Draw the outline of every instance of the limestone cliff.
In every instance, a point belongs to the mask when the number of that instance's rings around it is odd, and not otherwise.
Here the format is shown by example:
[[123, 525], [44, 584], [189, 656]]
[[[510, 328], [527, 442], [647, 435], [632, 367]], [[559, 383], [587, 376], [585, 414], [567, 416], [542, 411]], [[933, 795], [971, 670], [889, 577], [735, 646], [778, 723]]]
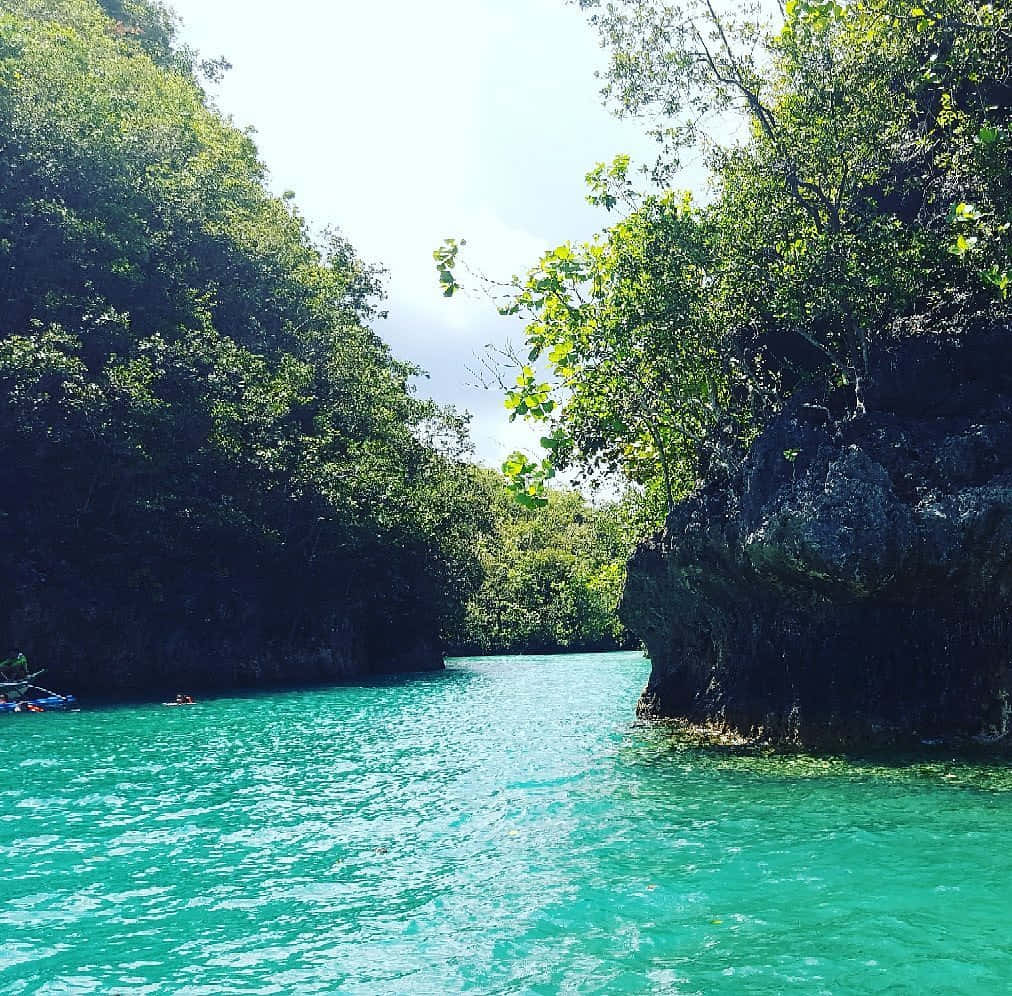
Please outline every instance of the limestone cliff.
[[0, 634], [10, 634], [0, 656], [21, 649], [34, 666], [45, 668], [44, 685], [86, 699], [94, 695], [132, 695], [163, 697], [177, 692], [340, 681], [400, 671], [436, 670], [444, 667], [437, 620], [426, 606], [393, 605], [393, 596], [369, 587], [370, 579], [360, 571], [358, 592], [336, 591], [326, 612], [303, 605], [295, 578], [288, 587], [269, 576], [246, 572], [240, 577], [214, 577], [208, 572], [175, 572], [164, 564], [159, 574], [140, 585], [135, 578], [83, 578], [78, 564], [49, 562], [45, 576], [25, 560], [10, 587], [0, 586]]
[[1007, 330], [989, 330], [951, 340], [917, 337], [878, 350], [859, 405], [844, 390], [800, 393], [764, 432], [729, 479], [711, 482], [672, 511], [663, 533], [641, 546], [632, 559], [621, 614], [624, 622], [645, 641], [653, 671], [639, 706], [640, 714], [722, 723], [742, 733], [803, 742], [1008, 734], [1012, 677], [1012, 634], [1008, 610], [1012, 579], [1012, 343]]

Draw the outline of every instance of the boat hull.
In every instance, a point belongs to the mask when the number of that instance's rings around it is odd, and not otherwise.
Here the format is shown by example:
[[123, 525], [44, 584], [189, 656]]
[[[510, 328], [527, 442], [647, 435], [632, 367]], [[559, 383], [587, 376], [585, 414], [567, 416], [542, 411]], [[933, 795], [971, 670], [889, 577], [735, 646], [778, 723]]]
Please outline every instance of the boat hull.
[[44, 711], [63, 711], [79, 707], [76, 698], [72, 695], [69, 696], [51, 696], [29, 699], [25, 699], [14, 702], [0, 703], [0, 713], [8, 713], [28, 711], [34, 711], [23, 707], [33, 706]]

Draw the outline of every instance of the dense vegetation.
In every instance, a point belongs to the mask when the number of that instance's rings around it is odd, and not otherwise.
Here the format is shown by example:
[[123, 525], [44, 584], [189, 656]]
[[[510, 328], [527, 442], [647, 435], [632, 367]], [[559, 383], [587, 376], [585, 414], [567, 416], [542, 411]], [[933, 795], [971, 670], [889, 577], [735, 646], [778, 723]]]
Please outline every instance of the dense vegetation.
[[[620, 472], [644, 485], [661, 511], [705, 479], [726, 470], [786, 397], [807, 381], [834, 382], [848, 388], [859, 411], [871, 355], [882, 340], [901, 335], [934, 334], [1008, 316], [1012, 281], [1009, 235], [1012, 127], [1012, 26], [1006, 5], [946, 0], [918, 6], [887, 0], [791, 0], [772, 23], [757, 3], [718, 8], [708, 0], [672, 4], [638, 0], [581, 0], [610, 52], [606, 93], [618, 113], [645, 116], [663, 144], [653, 179], [669, 180], [688, 153], [704, 157], [713, 185], [703, 202], [675, 190], [636, 195], [624, 157], [589, 174], [591, 202], [629, 213], [589, 244], [564, 245], [546, 254], [501, 308], [525, 318], [529, 357], [506, 401], [513, 414], [547, 423], [545, 460], [514, 457], [506, 468], [517, 492], [532, 504], [545, 500], [544, 484], [558, 469], [575, 466], [590, 474]], [[454, 291], [455, 243], [436, 254], [447, 294]]]
[[500, 475], [478, 471], [491, 511], [491, 528], [480, 536], [477, 547], [483, 581], [466, 602], [461, 620], [449, 635], [449, 649], [456, 654], [470, 654], [610, 650], [633, 646], [637, 643], [616, 618], [626, 565], [638, 528], [639, 505], [631, 498], [592, 508], [576, 491], [552, 490], [545, 505], [529, 508], [517, 502]]
[[[563, 468], [633, 481], [655, 520], [703, 479], [724, 475], [787, 396], [809, 382], [840, 384], [860, 411], [872, 353], [889, 337], [934, 334], [1009, 317], [1012, 264], [1009, 254], [1012, 30], [1005, 7], [951, 0], [916, 8], [885, 0], [792, 0], [772, 25], [755, 9], [719, 10], [706, 0], [675, 4], [582, 1], [612, 54], [606, 89], [618, 112], [649, 116], [663, 145], [652, 177], [667, 182], [688, 150], [704, 155], [714, 182], [703, 200], [671, 189], [637, 194], [624, 156], [588, 175], [592, 202], [625, 215], [590, 243], [553, 248], [512, 291], [501, 310], [525, 318], [526, 355], [506, 399], [510, 415], [544, 422], [544, 460], [515, 455], [503, 467], [519, 504], [510, 504], [498, 479], [467, 466], [466, 420], [413, 394], [414, 367], [395, 360], [376, 333], [382, 277], [337, 233], [316, 241], [289, 197], [271, 196], [253, 142], [214, 111], [203, 87], [225, 68], [178, 45], [172, 13], [155, 0], [0, 0], [0, 647], [25, 650], [34, 661], [74, 660], [85, 675], [101, 660], [115, 682], [171, 673], [181, 659], [208, 682], [437, 660], [440, 632], [459, 651], [540, 650], [621, 645], [627, 638], [613, 615], [633, 518], [624, 506], [594, 510], [573, 494], [547, 492], [545, 483]], [[454, 292], [455, 242], [436, 253], [446, 293]]]
[[225, 68], [179, 46], [170, 9], [150, 0], [0, 0], [0, 625], [0, 646], [18, 649], [76, 687], [148, 687], [327, 677], [369, 669], [437, 665], [442, 635], [471, 650], [516, 650], [615, 645], [621, 638], [614, 615], [620, 540], [578, 497], [563, 496], [535, 524], [511, 506], [501, 480], [467, 466], [466, 419], [413, 395], [415, 368], [394, 359], [371, 327], [380, 316], [381, 272], [363, 263], [339, 234], [315, 241], [289, 196], [273, 197], [252, 141], [215, 112], [203, 88]]
[[485, 515], [471, 494], [462, 418], [416, 398], [408, 386], [414, 369], [394, 360], [368, 323], [375, 317], [379, 278], [337, 234], [317, 246], [290, 201], [270, 196], [253, 143], [209, 107], [194, 57], [173, 47], [173, 20], [160, 6], [139, 0], [98, 4], [90, 0], [20, 0], [0, 4], [0, 558], [0, 644], [22, 648], [40, 665], [69, 660], [89, 671], [99, 662], [142, 683], [151, 658], [176, 657], [185, 669], [199, 654], [202, 679], [231, 681], [233, 667], [257, 666], [253, 657], [315, 656], [323, 674], [342, 655], [382, 666], [394, 640], [431, 658], [439, 628], [452, 619], [478, 577], [473, 538]]

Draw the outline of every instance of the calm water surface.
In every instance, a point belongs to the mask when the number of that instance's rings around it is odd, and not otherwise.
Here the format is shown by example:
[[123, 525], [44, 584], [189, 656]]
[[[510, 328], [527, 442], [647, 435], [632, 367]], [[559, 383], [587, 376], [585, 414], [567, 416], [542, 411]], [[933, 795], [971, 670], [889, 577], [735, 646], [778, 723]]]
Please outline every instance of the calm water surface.
[[184, 710], [151, 706], [92, 709], [76, 714], [0, 718], [0, 993], [544, 993], [1004, 993], [1012, 991], [1012, 779], [1004, 768], [951, 763], [943, 749], [931, 763], [865, 766], [834, 759], [738, 758], [673, 742], [669, 733], [632, 724], [633, 705], [649, 666], [635, 654], [457, 660], [441, 675], [319, 690], [216, 699]]

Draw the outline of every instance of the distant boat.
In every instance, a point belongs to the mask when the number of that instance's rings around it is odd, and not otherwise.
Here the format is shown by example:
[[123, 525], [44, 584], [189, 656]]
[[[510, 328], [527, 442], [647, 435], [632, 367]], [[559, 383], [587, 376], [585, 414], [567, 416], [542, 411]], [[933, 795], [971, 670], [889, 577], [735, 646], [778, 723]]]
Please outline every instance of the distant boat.
[[78, 703], [74, 695], [62, 695], [35, 684], [34, 680], [45, 672], [41, 670], [29, 673], [27, 660], [24, 654], [20, 653], [13, 657], [0, 662], [0, 713], [22, 713], [56, 711], [63, 711], [77, 707]]

